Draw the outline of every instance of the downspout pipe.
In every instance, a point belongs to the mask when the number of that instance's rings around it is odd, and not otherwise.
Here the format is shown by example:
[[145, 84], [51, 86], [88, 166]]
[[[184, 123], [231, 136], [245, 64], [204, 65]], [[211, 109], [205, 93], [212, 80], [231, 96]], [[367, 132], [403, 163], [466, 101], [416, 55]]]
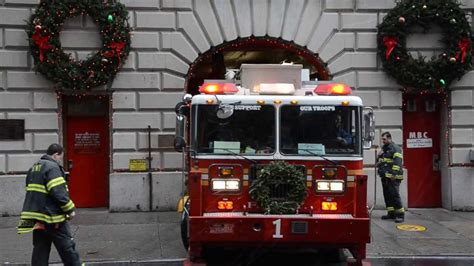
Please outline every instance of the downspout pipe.
[[147, 156], [148, 164], [148, 170], [149, 190], [149, 211], [151, 212], [153, 209], [153, 189], [152, 170], [152, 161], [153, 159], [151, 155], [151, 125], [148, 125], [147, 132], [148, 130], [148, 158]]

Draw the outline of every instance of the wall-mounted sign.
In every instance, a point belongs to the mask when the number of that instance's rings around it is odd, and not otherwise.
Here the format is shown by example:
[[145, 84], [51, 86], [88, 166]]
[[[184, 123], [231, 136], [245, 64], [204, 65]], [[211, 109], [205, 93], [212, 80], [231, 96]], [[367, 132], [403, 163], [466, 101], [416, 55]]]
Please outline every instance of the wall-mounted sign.
[[434, 145], [432, 145], [432, 139], [430, 138], [426, 138], [428, 139], [407, 139], [407, 148], [430, 148]]
[[407, 148], [429, 148], [433, 147], [432, 138], [429, 138], [428, 133], [429, 132], [409, 132], [409, 138], [406, 140]]
[[76, 133], [74, 139], [74, 149], [76, 153], [94, 153], [100, 150], [100, 146], [101, 142], [100, 137], [100, 133], [93, 133], [86, 132], [82, 133]]
[[129, 171], [145, 171], [148, 169], [147, 166], [147, 160], [143, 159], [130, 159], [129, 164]]
[[25, 121], [20, 119], [0, 119], [0, 140], [24, 140], [25, 138]]

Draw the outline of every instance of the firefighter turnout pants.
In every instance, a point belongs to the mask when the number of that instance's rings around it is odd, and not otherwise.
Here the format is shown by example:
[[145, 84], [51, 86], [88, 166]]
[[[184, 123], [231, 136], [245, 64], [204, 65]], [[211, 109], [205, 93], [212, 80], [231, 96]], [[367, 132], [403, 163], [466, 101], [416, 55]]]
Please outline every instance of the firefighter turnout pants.
[[46, 224], [44, 230], [33, 230], [33, 243], [32, 266], [48, 266], [49, 257], [52, 243], [54, 244], [65, 266], [80, 266], [81, 264], [79, 254], [75, 248], [75, 243], [72, 237], [68, 221], [57, 224]]
[[404, 210], [399, 192], [399, 189], [401, 181], [402, 180], [383, 177], [382, 176], [383, 197], [384, 195], [385, 204], [387, 209], [388, 215], [394, 217], [398, 216], [400, 217], [404, 217]]

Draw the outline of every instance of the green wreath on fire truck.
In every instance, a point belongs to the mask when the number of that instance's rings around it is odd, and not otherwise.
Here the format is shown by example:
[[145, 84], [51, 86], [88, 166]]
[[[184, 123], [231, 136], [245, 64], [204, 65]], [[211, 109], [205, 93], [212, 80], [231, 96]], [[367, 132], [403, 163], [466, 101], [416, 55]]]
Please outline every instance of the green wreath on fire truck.
[[[402, 0], [386, 15], [383, 21], [378, 27], [378, 52], [383, 64], [385, 71], [395, 78], [400, 85], [413, 89], [423, 91], [442, 91], [453, 81], [460, 78], [471, 68], [472, 38], [471, 30], [465, 14], [456, 1], [452, 0]], [[432, 57], [430, 61], [426, 62], [424, 56], [414, 59], [406, 48], [406, 39], [414, 25], [422, 26], [424, 32], [428, 32], [433, 24], [440, 26], [443, 31], [442, 41], [448, 49], [436, 57]]]
[[[269, 164], [258, 171], [256, 178], [251, 185], [249, 191], [252, 198], [257, 202], [260, 207], [264, 209], [266, 214], [295, 214], [307, 195], [306, 178], [304, 174], [294, 166], [282, 161], [278, 161]], [[279, 186], [283, 190], [287, 190], [288, 192], [287, 196], [283, 199], [272, 199], [271, 194], [271, 190], [278, 190]]]
[[[111, 82], [129, 54], [131, 41], [130, 34], [130, 27], [128, 21], [128, 12], [125, 6], [115, 0], [94, 1], [82, 0], [60, 0], [56, 1], [42, 0], [39, 4], [35, 12], [31, 17], [26, 30], [29, 38], [30, 53], [33, 57], [36, 71], [42, 73], [47, 79], [53, 81], [58, 89], [85, 90]], [[64, 21], [69, 18], [87, 13], [98, 26], [102, 41], [102, 46], [99, 51], [91, 55], [85, 60], [75, 61], [70, 54], [65, 53], [61, 47], [60, 34]]]

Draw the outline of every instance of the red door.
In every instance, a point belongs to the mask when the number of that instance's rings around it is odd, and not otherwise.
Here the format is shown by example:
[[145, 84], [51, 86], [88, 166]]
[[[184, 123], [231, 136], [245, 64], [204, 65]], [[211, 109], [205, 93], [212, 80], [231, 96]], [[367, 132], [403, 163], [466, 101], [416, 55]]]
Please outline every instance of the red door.
[[72, 168], [70, 169], [69, 186], [71, 197], [77, 207], [90, 208], [108, 206], [108, 184], [109, 162], [109, 138], [108, 99], [104, 99], [95, 97], [71, 97], [65, 98], [66, 126], [66, 153], [67, 161], [72, 162]]
[[441, 207], [441, 186], [440, 163], [440, 95], [424, 95], [404, 94], [403, 99], [403, 139], [404, 165], [408, 172], [408, 207]]

